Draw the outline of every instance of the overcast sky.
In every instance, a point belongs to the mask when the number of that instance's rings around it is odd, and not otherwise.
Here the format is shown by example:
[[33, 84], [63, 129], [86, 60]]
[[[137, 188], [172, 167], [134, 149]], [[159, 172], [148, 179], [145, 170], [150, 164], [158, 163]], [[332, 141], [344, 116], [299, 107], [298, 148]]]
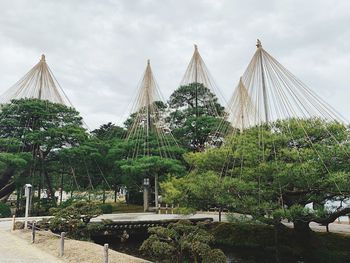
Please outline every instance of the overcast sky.
[[122, 123], [128, 114], [136, 93], [138, 84], [145, 68], [147, 59], [151, 59], [152, 68], [165, 100], [179, 85], [193, 52], [193, 43], [198, 44], [200, 52], [220, 91], [228, 99], [255, 51], [256, 38], [260, 38], [264, 48], [349, 120], [350, 116], [350, 1], [296, 0], [225, 0], [139, 0], [112, 1], [92, 0], [40, 0], [22, 1], [0, 1], [0, 94], [11, 86], [38, 62], [42, 53], [46, 54], [46, 59], [53, 72], [75, 107], [80, 111], [91, 130], [106, 122]]

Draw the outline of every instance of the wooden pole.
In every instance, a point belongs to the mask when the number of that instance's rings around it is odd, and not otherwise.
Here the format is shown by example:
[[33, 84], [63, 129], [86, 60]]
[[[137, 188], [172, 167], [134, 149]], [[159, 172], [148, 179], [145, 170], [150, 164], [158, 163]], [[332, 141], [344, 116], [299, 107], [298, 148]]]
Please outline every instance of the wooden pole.
[[34, 243], [35, 241], [35, 235], [36, 227], [36, 223], [34, 220], [32, 223], [32, 234], [31, 243]]
[[59, 256], [62, 257], [63, 257], [64, 253], [64, 244], [65, 232], [61, 232], [60, 245], [60, 251]]
[[64, 180], [63, 175], [63, 170], [61, 174], [60, 190], [60, 195], [59, 202], [60, 206], [62, 204], [63, 194], [63, 184]]
[[105, 188], [105, 184], [103, 181], [102, 185], [103, 189], [103, 204], [105, 204], [106, 196]]
[[158, 205], [158, 192], [159, 194], [158, 187], [158, 176], [156, 173], [155, 178], [155, 207], [159, 206]]
[[109, 245], [107, 244], [108, 243], [104, 244], [104, 263], [108, 263], [108, 249]]
[[17, 214], [20, 208], [21, 196], [20, 197], [21, 193], [21, 189], [22, 188], [18, 187], [16, 193], [17, 197], [16, 200], [16, 211], [15, 213]]
[[118, 202], [117, 201], [117, 187], [115, 187], [114, 192], [114, 203]]
[[264, 108], [265, 118], [265, 122], [268, 123], [269, 121], [268, 105], [268, 101], [266, 87], [265, 75], [263, 63], [263, 54], [261, 42], [258, 39], [257, 48], [258, 48], [260, 53], [259, 54], [261, 74], [262, 86], [263, 98]]

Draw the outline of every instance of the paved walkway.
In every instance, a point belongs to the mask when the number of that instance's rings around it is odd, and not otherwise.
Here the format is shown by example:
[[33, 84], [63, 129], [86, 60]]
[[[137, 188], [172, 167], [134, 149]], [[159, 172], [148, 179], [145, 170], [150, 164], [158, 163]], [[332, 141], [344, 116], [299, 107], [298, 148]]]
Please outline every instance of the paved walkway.
[[[3, 263], [57, 263], [62, 261], [55, 257], [31, 245], [29, 241], [24, 240], [14, 235], [8, 230], [0, 229], [0, 262]], [[3, 222], [1, 225], [4, 226]]]

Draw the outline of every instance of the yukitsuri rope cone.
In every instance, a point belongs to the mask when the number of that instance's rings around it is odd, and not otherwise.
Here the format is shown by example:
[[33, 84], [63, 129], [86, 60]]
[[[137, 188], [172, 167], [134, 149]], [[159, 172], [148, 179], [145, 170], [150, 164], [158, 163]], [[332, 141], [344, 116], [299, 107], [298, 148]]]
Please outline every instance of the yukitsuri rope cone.
[[[139, 87], [136, 99], [132, 108], [132, 116], [127, 135], [127, 140], [133, 139], [136, 143], [134, 149], [130, 152], [128, 157], [134, 159], [143, 156], [157, 155], [166, 158], [172, 158], [171, 154], [167, 149], [173, 145], [177, 145], [175, 140], [165, 122], [164, 115], [165, 105], [162, 100], [159, 89], [153, 74], [149, 59]], [[158, 147], [156, 154], [151, 152], [150, 140], [151, 136], [156, 139]]]
[[[132, 142], [132, 146], [128, 153], [128, 159], [134, 160], [138, 158], [154, 156], [158, 156], [162, 158], [174, 158], [173, 153], [174, 147], [178, 149], [178, 145], [165, 121], [166, 115], [165, 111], [166, 107], [165, 103], [161, 100], [161, 96], [151, 68], [149, 59], [139, 87], [137, 96], [133, 106], [132, 112], [128, 127], [128, 131], [126, 140]], [[157, 173], [154, 177], [155, 205], [158, 208], [158, 176]]]
[[[225, 119], [223, 107], [220, 105], [220, 101], [224, 103], [224, 98], [217, 87], [204, 61], [199, 52], [197, 45], [194, 45], [194, 51], [186, 71], [183, 77], [178, 90], [175, 92], [181, 91], [185, 93], [189, 98], [193, 97], [193, 102], [188, 107], [194, 109], [190, 111], [181, 119], [182, 124], [189, 120], [192, 121], [191, 125], [193, 128], [193, 139], [189, 142], [193, 151], [202, 151], [206, 148], [210, 147], [215, 143], [214, 141], [220, 140], [221, 136], [216, 132], [216, 128], [214, 128], [208, 133], [203, 142], [203, 134], [201, 130], [206, 128], [200, 125], [203, 123], [203, 117], [208, 116], [218, 119]], [[178, 108], [174, 107], [172, 109], [174, 118], [177, 114]], [[172, 129], [177, 128], [178, 124], [173, 122], [171, 125]], [[223, 120], [222, 125], [226, 127], [225, 123]], [[171, 106], [171, 98], [169, 99]]]
[[40, 61], [23, 77], [3, 94], [0, 97], [0, 103], [2, 104], [9, 103], [13, 99], [17, 99], [30, 98], [34, 99], [47, 100], [54, 103], [57, 103], [72, 107], [72, 104], [63, 90], [54, 76], [51, 70], [46, 62], [45, 55], [42, 55]]
[[[234, 173], [242, 174], [245, 170], [246, 153], [243, 149], [249, 145], [249, 136], [255, 136], [260, 145], [255, 146], [261, 156], [257, 156], [259, 162], [263, 163], [269, 158], [277, 158], [280, 153], [277, 147], [280, 142], [273, 141], [273, 134], [280, 134], [285, 139], [286, 147], [295, 150], [300, 164], [305, 163], [309, 160], [301, 152], [307, 150], [315, 154], [324, 167], [324, 172], [329, 173], [327, 161], [314, 144], [315, 138], [311, 132], [316, 130], [340, 148], [333, 151], [340, 151], [348, 155], [347, 150], [342, 144], [338, 142], [339, 138], [332, 131], [332, 127], [341, 125], [343, 130], [346, 129], [347, 121], [335, 110], [282, 65], [263, 48], [259, 39], [256, 44], [257, 49], [246, 70], [240, 80], [227, 107], [228, 114], [232, 129], [224, 141], [223, 147], [227, 146], [227, 159], [224, 165], [223, 174]], [[238, 151], [232, 149], [236, 147], [241, 147], [238, 160], [233, 164], [229, 161], [232, 151]], [[303, 173], [309, 173], [308, 168], [303, 168]]]
[[[215, 95], [221, 95], [221, 94], [214, 81], [206, 65], [199, 52], [197, 45], [194, 45], [194, 52], [191, 59], [186, 71], [180, 84], [180, 86], [196, 85], [199, 89], [201, 85], [202, 85]], [[208, 109], [211, 114], [219, 117], [219, 112], [218, 114], [217, 109], [215, 106], [215, 101], [209, 99], [209, 102], [205, 105]], [[199, 103], [196, 99], [196, 108], [200, 102]]]

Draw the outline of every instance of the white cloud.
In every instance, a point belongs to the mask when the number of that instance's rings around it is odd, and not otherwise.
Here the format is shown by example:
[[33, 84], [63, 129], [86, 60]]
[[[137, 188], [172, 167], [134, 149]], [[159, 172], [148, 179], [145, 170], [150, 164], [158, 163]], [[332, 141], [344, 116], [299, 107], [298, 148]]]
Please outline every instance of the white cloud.
[[206, 0], [202, 1], [189, 0], [139, 1], [87, 1], [79, 0], [68, 1], [40, 0], [24, 1], [0, 1], [0, 89], [1, 93], [13, 84], [39, 60], [41, 53], [45, 53], [50, 66], [61, 85], [91, 128], [95, 128], [109, 121], [123, 122], [123, 118], [128, 114], [127, 109], [135, 95], [137, 86], [146, 65], [146, 60], [150, 58], [156, 78], [165, 98], [178, 86], [192, 54], [194, 42], [199, 45], [200, 51], [219, 88], [226, 97], [230, 96], [239, 77], [243, 72], [255, 50], [255, 38], [262, 38], [264, 48], [332, 105], [350, 119], [349, 91], [347, 87], [349, 82], [350, 54], [348, 47], [350, 40], [350, 1], [290, 1], [261, 1], [257, 0], [237, 1]]

